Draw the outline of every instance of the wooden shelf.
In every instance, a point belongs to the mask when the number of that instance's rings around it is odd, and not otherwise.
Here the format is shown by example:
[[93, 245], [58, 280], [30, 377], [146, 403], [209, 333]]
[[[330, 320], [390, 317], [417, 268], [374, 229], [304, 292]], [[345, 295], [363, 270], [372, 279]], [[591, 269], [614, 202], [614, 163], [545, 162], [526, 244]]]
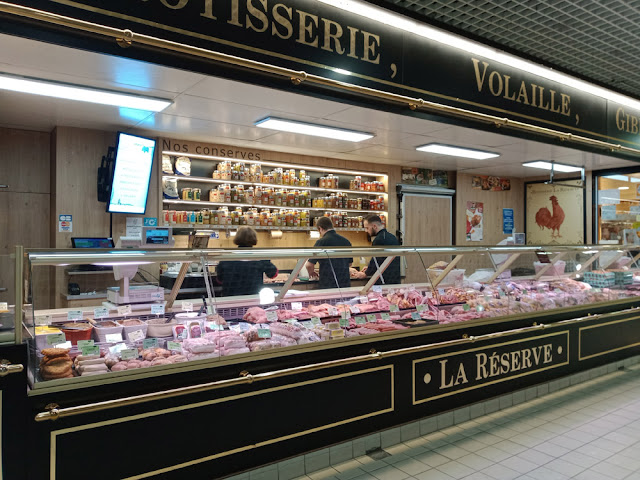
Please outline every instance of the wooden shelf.
[[236, 203], [225, 203], [202, 201], [181, 200], [163, 199], [163, 204], [168, 204], [191, 205], [218, 206], [258, 208], [288, 210], [295, 209], [293, 210], [321, 211], [335, 211], [355, 213], [372, 213], [387, 214], [387, 211], [377, 210], [361, 210], [353, 209], [331, 208], [326, 207], [322, 208], [312, 207], [300, 207], [280, 206], [256, 204]]
[[[165, 222], [164, 227], [171, 227], [179, 229], [217, 230], [236, 230], [242, 226], [249, 226], [256, 230], [269, 230], [292, 231], [294, 232], [299, 231], [312, 231], [316, 230], [316, 227], [298, 227], [276, 226], [246, 225], [235, 225], [191, 224], [166, 224]], [[364, 228], [335, 227], [335, 231], [344, 231], [365, 232]]]

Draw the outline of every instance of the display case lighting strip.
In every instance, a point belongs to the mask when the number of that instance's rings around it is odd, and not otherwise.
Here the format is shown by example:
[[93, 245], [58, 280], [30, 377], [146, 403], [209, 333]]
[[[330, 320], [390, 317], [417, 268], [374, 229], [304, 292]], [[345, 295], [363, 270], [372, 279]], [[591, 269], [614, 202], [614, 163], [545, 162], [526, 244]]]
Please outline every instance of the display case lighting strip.
[[238, 203], [225, 203], [201, 201], [173, 200], [169, 199], [163, 199], [163, 203], [170, 204], [204, 205], [221, 206], [260, 208], [276, 209], [287, 210], [291, 209], [308, 211], [312, 210], [316, 211], [341, 212], [366, 213], [372, 213], [387, 214], [387, 211], [377, 210], [364, 210], [348, 209], [332, 208], [328, 207], [320, 208], [282, 206]]
[[361, 195], [369, 195], [374, 196], [383, 195], [387, 195], [387, 192], [377, 192], [357, 190], [324, 188], [318, 187], [296, 186], [275, 184], [247, 182], [245, 181], [231, 180], [211, 179], [204, 177], [197, 177], [173, 175], [163, 175], [164, 178], [196, 182], [222, 184], [236, 184], [250, 186], [260, 186], [287, 189], [293, 189], [315, 191], [326, 191], [342, 193], [349, 193]]
[[269, 161], [261, 161], [224, 157], [196, 154], [188, 154], [179, 152], [167, 151], [163, 151], [162, 154], [173, 156], [186, 156], [190, 158], [194, 158], [224, 161], [230, 161], [244, 163], [257, 164], [302, 170], [333, 173], [340, 173], [356, 175], [361, 175], [377, 177], [382, 177], [389, 178], [385, 173], [373, 172], [346, 170], [338, 169], [329, 167], [325, 168], [315, 167], [273, 162]]

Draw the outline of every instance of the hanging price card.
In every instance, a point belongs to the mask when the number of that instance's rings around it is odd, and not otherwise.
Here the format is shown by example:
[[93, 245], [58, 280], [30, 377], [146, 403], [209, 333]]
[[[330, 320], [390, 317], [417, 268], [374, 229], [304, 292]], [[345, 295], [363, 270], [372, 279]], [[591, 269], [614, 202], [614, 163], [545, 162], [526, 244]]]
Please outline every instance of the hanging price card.
[[181, 307], [183, 311], [185, 311], [189, 312], [193, 311], [193, 303], [191, 302], [183, 301]]
[[418, 312], [422, 312], [426, 310], [427, 309], [427, 305], [420, 304], [422, 305], [416, 305], [416, 311]]
[[94, 355], [99, 356], [100, 354], [100, 347], [96, 345], [86, 345], [88, 346], [83, 346], [80, 350], [83, 356], [87, 356]]
[[165, 311], [165, 305], [163, 304], [155, 304], [151, 306], [151, 313], [155, 315], [164, 315]]
[[0, 313], [3, 313], [8, 312], [8, 303], [6, 302], [0, 302]]
[[94, 319], [96, 319], [108, 317], [109, 312], [108, 308], [104, 307], [96, 307], [98, 308], [94, 308], [93, 313], [94, 311]]
[[144, 331], [140, 330], [135, 330], [128, 334], [128, 337], [129, 341], [134, 342], [140, 341], [144, 339], [146, 335], [145, 335]]
[[124, 349], [120, 351], [120, 355], [122, 360], [129, 360], [138, 358], [138, 350], [136, 349]]
[[354, 318], [356, 325], [362, 325], [366, 323], [368, 321], [362, 316], [358, 316]]
[[272, 334], [271, 335], [271, 330], [268, 328], [258, 328], [258, 337], [261, 338], [271, 338]]
[[122, 316], [131, 314], [132, 310], [131, 309], [131, 305], [125, 305], [117, 307], [118, 314]]
[[296, 310], [297, 311], [302, 310], [302, 302], [291, 302], [291, 306], [292, 310]]
[[345, 310], [341, 312], [341, 318], [346, 319], [347, 319], [351, 318], [351, 314], [349, 310]]
[[389, 309], [391, 313], [395, 312], [399, 312], [399, 306], [395, 304], [391, 304]]
[[110, 353], [114, 354], [118, 354], [119, 353], [123, 350], [126, 349], [126, 345], [123, 343], [119, 343], [109, 348]]
[[93, 346], [94, 344], [94, 340], [79, 340], [78, 339], [77, 344], [78, 349], [81, 349], [87, 346]]
[[321, 325], [322, 323], [320, 318], [316, 316], [315, 316], [311, 318], [311, 321], [312, 325]]
[[182, 351], [182, 348], [180, 342], [170, 341], [168, 341], [167, 344], [167, 349], [171, 351], [175, 351], [180, 352]]
[[380, 315], [382, 320], [390, 320], [390, 314], [385, 312], [386, 313], [381, 313], [381, 315]]
[[46, 336], [46, 340], [48, 345], [54, 345], [65, 342], [66, 340], [66, 336], [62, 333], [58, 333], [60, 334], [51, 334]]
[[372, 287], [372, 291], [378, 293], [382, 293], [382, 287], [379, 285], [375, 285], [373, 286]]
[[64, 342], [59, 344], [55, 344], [54, 346], [55, 348], [70, 349], [72, 348], [72, 344], [70, 341], [66, 341]]
[[438, 288], [438, 291], [440, 295], [444, 295], [445, 294], [445, 290], [442, 288]]
[[416, 312], [412, 312], [411, 315], [412, 320], [420, 320], [421, 318], [420, 313]]
[[158, 346], [158, 339], [156, 338], [147, 338], [143, 340], [143, 347], [144, 349], [153, 348], [157, 348]]
[[377, 321], [376, 315], [374, 314], [367, 314], [366, 317], [367, 321], [372, 323], [376, 323]]
[[278, 315], [277, 310], [273, 310], [271, 311], [267, 311], [266, 314], [267, 320], [270, 322], [274, 322], [278, 321]]
[[339, 321], [339, 326], [345, 328], [349, 326], [349, 320], [345, 318], [341, 318]]
[[350, 306], [351, 313], [356, 314], [360, 313], [360, 308], [354, 305], [352, 306]]
[[73, 321], [82, 320], [83, 316], [83, 312], [80, 310], [72, 310], [67, 312], [67, 318], [69, 321]]
[[481, 312], [485, 310], [484, 306], [480, 305], [479, 304], [476, 308], [477, 313], [478, 312]]
[[338, 316], [339, 314], [339, 312], [337, 308], [335, 307], [329, 307], [328, 310], [328, 314], [331, 316]]
[[470, 310], [470, 306], [468, 304], [464, 304], [463, 307], [463, 309], [465, 312]]
[[300, 323], [306, 328], [309, 329], [313, 328], [313, 323], [309, 321], [304, 321]]

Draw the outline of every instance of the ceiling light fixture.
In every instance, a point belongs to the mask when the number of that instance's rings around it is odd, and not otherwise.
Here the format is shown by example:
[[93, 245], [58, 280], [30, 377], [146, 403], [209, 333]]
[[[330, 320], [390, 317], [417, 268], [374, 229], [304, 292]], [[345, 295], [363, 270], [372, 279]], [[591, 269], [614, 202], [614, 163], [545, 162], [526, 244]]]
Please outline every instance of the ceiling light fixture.
[[324, 3], [359, 15], [364, 17], [435, 41], [518, 69], [547, 79], [612, 101], [616, 103], [640, 110], [640, 101], [634, 99], [561, 73], [554, 70], [487, 46], [444, 31], [374, 5], [369, 5], [357, 0], [318, 0]]
[[80, 101], [98, 104], [155, 112], [160, 112], [173, 103], [171, 100], [140, 96], [136, 95], [87, 87], [16, 76], [0, 73], [0, 89], [63, 99]]
[[372, 138], [373, 134], [333, 127], [319, 125], [271, 117], [267, 117], [254, 123], [257, 127], [315, 136], [347, 141], [358, 142]]
[[498, 157], [500, 155], [496, 153], [478, 150], [452, 146], [435, 143], [432, 143], [416, 147], [416, 150], [425, 152], [476, 159], [481, 160]]
[[623, 187], [618, 187], [619, 190], [629, 190], [629, 187], [625, 186], [621, 186]]
[[629, 177], [622, 175], [606, 175], [602, 177], [605, 178], [612, 180], [615, 180], [628, 182], [629, 181]]
[[565, 173], [572, 172], [582, 172], [582, 167], [581, 167], [553, 162], [538, 160], [540, 161], [535, 161], [523, 163], [522, 166], [548, 170], [552, 170], [552, 165], [555, 172], [561, 172]]

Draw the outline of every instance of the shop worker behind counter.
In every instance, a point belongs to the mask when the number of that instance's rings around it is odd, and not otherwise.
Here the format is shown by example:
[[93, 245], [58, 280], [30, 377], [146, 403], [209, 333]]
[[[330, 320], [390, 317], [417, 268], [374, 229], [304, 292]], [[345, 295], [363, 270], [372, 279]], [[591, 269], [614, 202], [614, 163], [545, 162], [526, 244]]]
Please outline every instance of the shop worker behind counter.
[[[329, 258], [325, 259], [311, 259], [307, 262], [306, 267], [310, 278], [318, 277], [318, 288], [325, 289], [325, 288], [350, 287], [350, 279], [349, 266], [353, 260], [352, 258]], [[314, 247], [352, 247], [350, 241], [336, 232], [330, 218], [326, 217], [320, 217], [317, 221], [316, 226], [321, 236], [321, 238], [314, 243]], [[315, 271], [315, 264], [319, 262], [319, 270], [317, 274]]]
[[[372, 246], [388, 246], [399, 245], [399, 241], [394, 235], [387, 231], [378, 215], [373, 214], [368, 216], [364, 219], [364, 227], [367, 232], [373, 239]], [[375, 283], [380, 284], [392, 285], [401, 283], [400, 270], [400, 257], [396, 257], [389, 265], [381, 276]], [[358, 273], [356, 278], [363, 278], [373, 275], [386, 259], [388, 257], [373, 257], [366, 269]]]
[[[264, 287], [263, 282], [263, 274], [270, 278], [276, 277], [278, 273], [277, 267], [270, 260], [241, 260], [237, 261], [221, 261], [216, 269], [216, 277], [218, 282], [222, 284], [222, 296], [248, 295], [257, 294]], [[240, 248], [251, 248], [257, 244], [257, 236], [255, 230], [247, 226], [243, 226], [238, 229], [233, 241]]]

